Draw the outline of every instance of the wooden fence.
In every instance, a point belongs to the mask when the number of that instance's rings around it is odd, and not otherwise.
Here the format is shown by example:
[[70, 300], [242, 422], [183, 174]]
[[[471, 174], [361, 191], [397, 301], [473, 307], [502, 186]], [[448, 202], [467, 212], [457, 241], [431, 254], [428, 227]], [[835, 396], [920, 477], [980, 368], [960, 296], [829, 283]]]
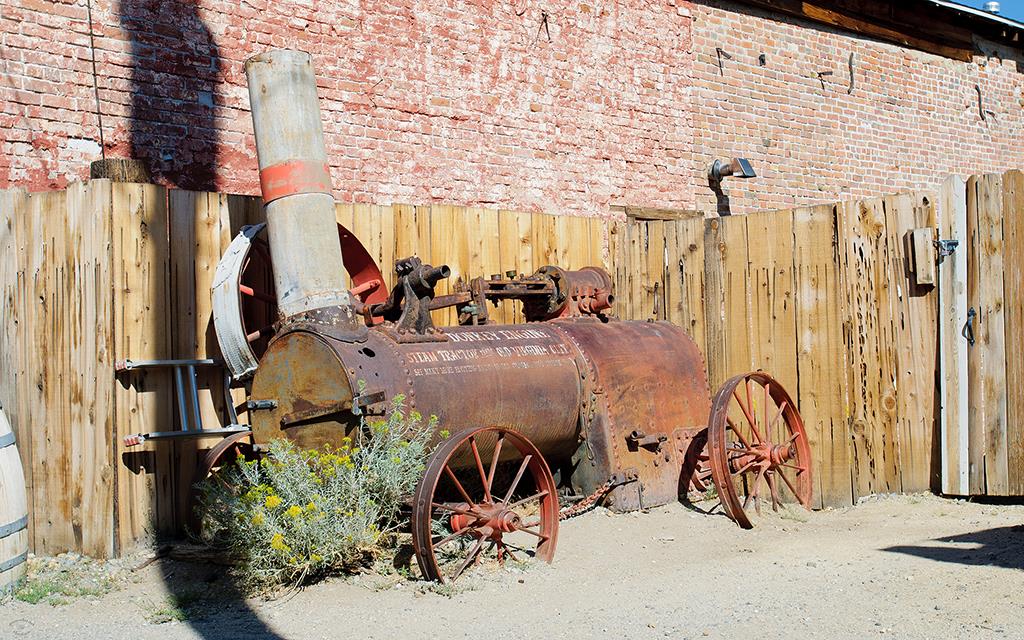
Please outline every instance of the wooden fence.
[[878, 492], [908, 492], [928, 490], [932, 478], [935, 330], [935, 301], [929, 286], [918, 291], [907, 268], [904, 237], [915, 228], [935, 228], [935, 205], [931, 196], [899, 195], [878, 199], [710, 219], [628, 221], [617, 225], [612, 236], [612, 261], [616, 266], [619, 299], [630, 317], [667, 319], [683, 326], [704, 346], [712, 391], [730, 376], [759, 368], [771, 373], [795, 396], [809, 432], [816, 465], [816, 494], [819, 505], [845, 505], [863, 495]]
[[[982, 321], [970, 376], [956, 364], [966, 355], [955, 318], [967, 296], [946, 294], [939, 314], [939, 291], [950, 286], [951, 257], [940, 266], [941, 286], [918, 285], [911, 242], [914, 228], [952, 235], [954, 211], [962, 211], [979, 234], [998, 218], [1005, 247], [1021, 242], [1018, 222], [1022, 215], [1020, 173], [949, 182], [935, 194], [908, 194], [737, 217], [614, 221], [448, 206], [338, 205], [338, 219], [359, 237], [386, 272], [396, 257], [417, 254], [429, 262], [450, 264], [454, 280], [554, 263], [573, 268], [602, 263], [614, 273], [620, 317], [668, 319], [683, 326], [705, 349], [712, 390], [732, 374], [761, 368], [776, 375], [797, 399], [810, 433], [815, 456], [818, 505], [846, 505], [868, 493], [928, 490], [964, 466], [973, 480], [969, 487], [942, 485], [951, 493], [995, 493], [1004, 469], [1006, 491], [1020, 494], [1024, 471], [1019, 402], [998, 388], [997, 367], [1003, 366], [1008, 380], [1019, 380], [1021, 332], [1021, 305], [1008, 295], [1006, 304], [974, 286]], [[139, 451], [121, 446], [126, 434], [175, 428], [171, 380], [157, 371], [114, 379], [116, 359], [216, 357], [209, 291], [218, 259], [240, 227], [263, 220], [258, 199], [97, 180], [56, 192], [0, 191], [0, 281], [5, 319], [0, 335], [0, 399], [18, 435], [29, 484], [31, 542], [38, 554], [72, 549], [99, 557], [113, 556], [148, 533], [174, 533], [181, 529], [189, 477], [202, 443], [151, 443]], [[984, 239], [988, 263], [972, 260], [974, 282], [989, 282], [998, 269], [990, 239]], [[213, 393], [204, 388], [202, 415], [208, 425], [218, 418]], [[1020, 287], [1021, 270], [1007, 263], [1000, 287]], [[944, 343], [941, 393], [936, 395], [936, 344]], [[501, 309], [498, 321], [518, 321], [515, 311]], [[973, 482], [979, 463], [987, 482]], [[1003, 314], [1002, 334], [996, 330], [995, 314]]]
[[[30, 540], [37, 554], [71, 550], [109, 558], [148, 533], [180, 532], [197, 450], [210, 444], [153, 442], [141, 450], [123, 448], [125, 434], [175, 429], [173, 390], [169, 376], [156, 370], [115, 379], [114, 364], [119, 359], [203, 358], [218, 355], [211, 319], [210, 289], [217, 261], [241, 226], [262, 221], [262, 208], [256, 198], [170, 190], [157, 186], [96, 180], [59, 191], [31, 194], [18, 190], [0, 191], [0, 290], [3, 296], [4, 321], [0, 339], [0, 402], [14, 424], [26, 470], [30, 506]], [[427, 260], [451, 264], [455, 279], [557, 262], [575, 268], [602, 261], [604, 223], [591, 219], [447, 206], [338, 205], [338, 220], [356, 234], [386, 271], [396, 257], [416, 253]], [[207, 386], [201, 392], [203, 423], [216, 424], [218, 404]]]

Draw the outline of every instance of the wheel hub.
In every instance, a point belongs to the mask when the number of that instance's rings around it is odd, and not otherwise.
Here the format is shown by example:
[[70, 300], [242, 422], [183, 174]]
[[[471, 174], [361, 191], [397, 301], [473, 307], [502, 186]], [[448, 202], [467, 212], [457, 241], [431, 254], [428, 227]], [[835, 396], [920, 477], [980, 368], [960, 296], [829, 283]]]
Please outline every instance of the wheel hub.
[[475, 528], [474, 536], [478, 532], [484, 533], [490, 531], [490, 537], [499, 537], [504, 533], [511, 533], [517, 531], [521, 524], [521, 517], [516, 513], [500, 504], [479, 504], [471, 509], [468, 504], [457, 506], [463, 513], [455, 513], [451, 516], [450, 525], [453, 531], [460, 531], [469, 527]]
[[794, 444], [775, 444], [768, 442], [752, 445], [749, 449], [736, 444], [735, 446], [740, 450], [739, 454], [730, 458], [729, 463], [731, 472], [737, 473], [746, 468], [752, 469], [757, 468], [768, 470], [779, 466], [794, 458], [797, 454]]

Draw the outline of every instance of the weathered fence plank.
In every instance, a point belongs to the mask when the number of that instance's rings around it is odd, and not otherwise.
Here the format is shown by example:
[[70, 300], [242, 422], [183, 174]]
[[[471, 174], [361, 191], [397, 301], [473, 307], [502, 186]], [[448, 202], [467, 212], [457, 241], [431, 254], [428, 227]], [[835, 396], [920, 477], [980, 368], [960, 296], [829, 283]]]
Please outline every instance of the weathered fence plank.
[[796, 387], [792, 389], [807, 429], [815, 461], [815, 493], [819, 505], [841, 505], [851, 501], [852, 475], [850, 461], [846, 352], [843, 341], [843, 323], [840, 292], [844, 290], [836, 240], [836, 205], [825, 205], [820, 207], [796, 209], [793, 214], [794, 262], [798, 379]]
[[[119, 359], [165, 359], [171, 357], [171, 328], [169, 320], [169, 246], [166, 190], [158, 186], [114, 182], [111, 186], [112, 273], [114, 321], [112, 327], [114, 358]], [[124, 377], [114, 386], [115, 422], [114, 430], [116, 458], [119, 472], [115, 476], [115, 549], [125, 548], [154, 528], [159, 532], [174, 532], [176, 521], [174, 510], [176, 479], [172, 445], [164, 442], [147, 451], [123, 451], [122, 440], [129, 434], [170, 429], [174, 418], [171, 376], [165, 371], [140, 371]], [[121, 453], [125, 454], [122, 466]]]
[[972, 494], [1007, 495], [1008, 481], [1006, 430], [1006, 375], [1003, 282], [1002, 184], [1000, 175], [985, 175], [968, 181], [967, 217], [970, 248], [968, 255], [968, 303], [975, 311], [973, 331], [976, 342], [969, 349], [969, 421], [970, 489]]
[[93, 182], [72, 184], [67, 190], [67, 210], [63, 220], [66, 226], [69, 249], [68, 336], [70, 392], [66, 400], [70, 408], [69, 423], [72, 439], [63, 446], [71, 446], [72, 524], [81, 552], [94, 557], [108, 557], [113, 551], [113, 539], [107, 534], [114, 501], [113, 480], [116, 470], [110, 454], [114, 447], [114, 407], [111, 394], [95, 393], [97, 389], [110, 388], [113, 369], [112, 328], [114, 312], [110, 295], [112, 262], [109, 250], [111, 207], [109, 185]]
[[953, 253], [943, 258], [939, 266], [939, 311], [938, 320], [940, 412], [942, 472], [941, 492], [954, 495], [966, 495], [970, 492], [968, 472], [968, 345], [960, 333], [968, 312], [967, 295], [967, 258], [968, 250], [966, 184], [963, 178], [952, 176], [944, 182], [939, 190], [938, 209], [940, 240], [957, 240], [959, 245]]
[[1004, 255], [1012, 257], [1004, 262], [1005, 342], [1007, 405], [1006, 433], [1008, 478], [1007, 494], [1017, 496], [1024, 495], [1024, 393], [1020, 393], [1024, 386], [1024, 294], [1024, 263], [1021, 258], [1024, 254], [1024, 171], [1010, 171], [1003, 175], [1002, 219], [1004, 236], [1003, 241]]

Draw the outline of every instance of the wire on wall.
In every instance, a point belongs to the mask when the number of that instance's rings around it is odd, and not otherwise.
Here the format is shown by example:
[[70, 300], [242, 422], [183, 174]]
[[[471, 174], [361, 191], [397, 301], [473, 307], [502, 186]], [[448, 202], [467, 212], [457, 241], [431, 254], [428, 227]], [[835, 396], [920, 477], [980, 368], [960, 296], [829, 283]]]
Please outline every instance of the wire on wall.
[[92, 0], [87, 0], [87, 13], [91, 58], [95, 104], [95, 110], [99, 134], [99, 139], [101, 150], [101, 158], [105, 160], [105, 144], [103, 132], [103, 123], [99, 91], [98, 90], [98, 78], [96, 58], [95, 37], [93, 26], [92, 5]]

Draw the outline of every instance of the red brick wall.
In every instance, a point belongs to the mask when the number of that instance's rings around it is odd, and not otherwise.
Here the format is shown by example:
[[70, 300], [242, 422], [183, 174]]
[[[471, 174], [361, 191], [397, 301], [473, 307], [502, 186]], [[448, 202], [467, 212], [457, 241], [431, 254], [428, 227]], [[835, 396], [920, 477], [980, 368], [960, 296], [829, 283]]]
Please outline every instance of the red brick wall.
[[[693, 205], [689, 152], [691, 143], [689, 9], [640, 0], [547, 3], [546, 27], [538, 2], [295, 0], [256, 1], [214, 0], [93, 0], [93, 22], [104, 141], [109, 155], [144, 157], [161, 180], [179, 186], [255, 194], [258, 186], [243, 67], [245, 57], [270, 47], [296, 47], [314, 54], [337, 197], [345, 200], [461, 203], [585, 214], [605, 214], [611, 202], [639, 202], [668, 208]], [[0, 86], [3, 120], [0, 125], [0, 187], [17, 184], [43, 190], [88, 175], [88, 162], [98, 157], [99, 136], [85, 1], [6, 0], [0, 18], [5, 82]]]
[[[693, 30], [694, 70], [695, 179], [698, 183], [697, 204], [709, 212], [726, 202], [733, 213], [860, 197], [932, 186], [951, 173], [968, 174], [1024, 167], [1024, 58], [1021, 51], [999, 51], [1004, 57], [977, 57], [973, 63], [962, 62], [840, 33], [820, 25], [787, 18], [768, 19], [768, 13], [733, 2], [707, 1], [695, 5]], [[712, 158], [738, 156], [749, 158], [759, 176], [754, 180], [725, 179], [718, 197], [708, 186], [706, 172]], [[854, 53], [854, 85], [849, 94], [849, 54]], [[981, 88], [986, 119], [980, 118], [976, 85]], [[998, 46], [981, 43], [984, 53], [998, 52]], [[720, 64], [716, 46], [732, 57]]]
[[[426, 2], [410, 0], [92, 0], [97, 85], [95, 89], [86, 0], [5, 0], [0, 22], [0, 187], [55, 188], [88, 174], [88, 162], [99, 157], [97, 89], [107, 155], [142, 157], [161, 181], [183, 187], [255, 194], [256, 166], [242, 62], [247, 56], [270, 47], [295, 47], [314, 53], [336, 192], [340, 199], [379, 202], [442, 202], [582, 214], [605, 214], [611, 204], [710, 210], [727, 204], [733, 213], [928, 186], [952, 171], [967, 173], [1024, 166], [1021, 53], [963, 63], [843, 34], [790, 19], [774, 20], [739, 3], [631, 0]], [[760, 177], [749, 181], [727, 180], [716, 196], [705, 174], [713, 157], [749, 157]], [[855, 91], [847, 94], [849, 53], [855, 57]], [[981, 87], [985, 120], [979, 114], [975, 85]], [[731, 56], [719, 68], [716, 46]]]

